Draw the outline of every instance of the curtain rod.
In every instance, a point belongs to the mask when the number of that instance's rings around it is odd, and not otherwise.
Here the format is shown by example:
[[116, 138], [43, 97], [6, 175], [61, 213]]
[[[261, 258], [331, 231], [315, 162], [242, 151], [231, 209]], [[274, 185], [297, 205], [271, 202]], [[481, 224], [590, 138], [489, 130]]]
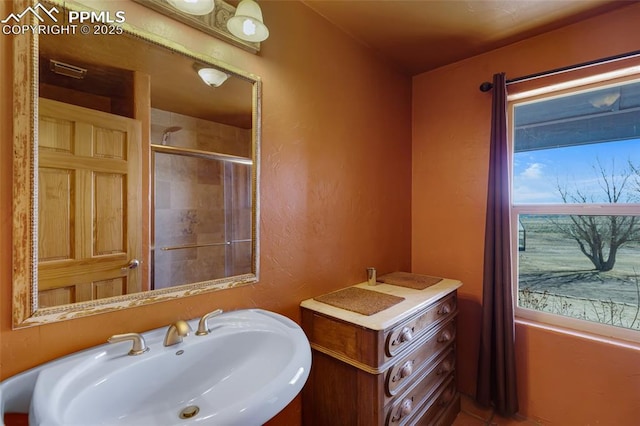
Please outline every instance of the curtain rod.
[[[577, 64], [558, 68], [511, 79], [505, 81], [507, 85], [514, 83], [522, 82], [532, 80], [543, 77], [559, 74], [570, 71], [586, 68], [597, 65], [609, 63], [634, 57], [640, 56], [640, 50], [630, 52], [626, 53]], [[481, 92], [486, 92], [492, 89], [493, 84], [489, 82], [483, 82], [479, 88]]]

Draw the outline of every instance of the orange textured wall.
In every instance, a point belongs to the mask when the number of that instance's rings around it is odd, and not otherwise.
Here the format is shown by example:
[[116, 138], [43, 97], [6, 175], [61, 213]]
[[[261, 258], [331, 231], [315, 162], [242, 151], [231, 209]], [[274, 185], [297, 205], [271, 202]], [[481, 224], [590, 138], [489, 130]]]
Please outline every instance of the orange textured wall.
[[[0, 301], [1, 378], [7, 377], [56, 357], [103, 342], [112, 334], [130, 331], [142, 331], [163, 326], [179, 318], [194, 318], [215, 308], [228, 309], [262, 307], [299, 320], [299, 301], [365, 280], [365, 267], [376, 266], [380, 273], [410, 269], [411, 129], [411, 79], [384, 64], [374, 55], [299, 2], [262, 2], [263, 13], [271, 32], [259, 55], [252, 55], [154, 13], [133, 2], [116, 0], [91, 2], [97, 10], [126, 10], [127, 22], [176, 40], [194, 50], [210, 55], [260, 76], [263, 81], [261, 204], [261, 275], [259, 284], [210, 294], [28, 329], [11, 330], [11, 81], [8, 51], [8, 36], [2, 35], [0, 142]], [[272, 423], [292, 425], [300, 423], [300, 403], [296, 400]]]
[[[414, 272], [457, 278], [465, 282], [460, 291], [460, 315], [458, 339], [459, 357], [459, 388], [464, 393], [475, 394], [481, 299], [484, 226], [488, 168], [491, 94], [478, 91], [479, 84], [490, 79], [494, 73], [503, 71], [511, 78], [639, 49], [636, 24], [640, 21], [640, 5], [632, 5], [621, 10], [598, 17], [429, 72], [413, 77], [413, 184], [412, 207], [412, 266]], [[628, 348], [563, 334], [521, 323], [516, 326], [519, 385], [522, 414], [551, 424], [566, 425], [605, 424], [628, 425], [637, 424], [640, 413], [640, 348]]]

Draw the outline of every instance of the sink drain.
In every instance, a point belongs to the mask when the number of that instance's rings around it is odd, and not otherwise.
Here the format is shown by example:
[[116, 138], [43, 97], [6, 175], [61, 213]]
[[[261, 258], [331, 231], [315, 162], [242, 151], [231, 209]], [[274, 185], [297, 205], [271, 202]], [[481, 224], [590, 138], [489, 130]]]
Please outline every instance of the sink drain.
[[198, 414], [199, 410], [200, 410], [198, 406], [189, 406], [185, 408], [180, 412], [179, 417], [182, 419], [189, 419], [194, 417]]

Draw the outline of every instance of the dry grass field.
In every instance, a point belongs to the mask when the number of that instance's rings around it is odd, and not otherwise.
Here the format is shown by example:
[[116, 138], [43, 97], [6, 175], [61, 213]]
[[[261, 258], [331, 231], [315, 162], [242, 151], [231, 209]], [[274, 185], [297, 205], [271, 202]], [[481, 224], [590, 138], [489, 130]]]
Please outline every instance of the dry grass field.
[[628, 243], [620, 248], [613, 270], [606, 272], [597, 272], [586, 256], [581, 253], [577, 243], [573, 240], [561, 234], [548, 218], [536, 216], [521, 216], [521, 222], [526, 232], [526, 241], [525, 250], [519, 252], [519, 306], [625, 327], [640, 329], [639, 307], [640, 303], [640, 242]]

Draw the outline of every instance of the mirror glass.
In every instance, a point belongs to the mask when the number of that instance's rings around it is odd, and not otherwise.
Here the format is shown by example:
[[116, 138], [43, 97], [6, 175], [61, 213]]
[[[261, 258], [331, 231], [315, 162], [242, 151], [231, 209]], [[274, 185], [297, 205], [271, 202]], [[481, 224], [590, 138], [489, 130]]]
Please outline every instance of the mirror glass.
[[[257, 77], [128, 26], [119, 35], [109, 31], [86, 34], [40, 34], [15, 51], [15, 64], [23, 57], [31, 58], [33, 72], [22, 77], [32, 82], [24, 88], [33, 110], [30, 128], [15, 117], [16, 145], [22, 144], [20, 132], [30, 135], [26, 150], [32, 171], [15, 174], [31, 187], [30, 228], [24, 232], [30, 245], [13, 243], [24, 270], [14, 278], [14, 302], [23, 304], [21, 317], [14, 317], [14, 326], [25, 326], [240, 285], [257, 281], [258, 269], [257, 207], [259, 134], [260, 82]], [[26, 197], [16, 192], [14, 206]], [[217, 79], [206, 84], [200, 74]], [[14, 230], [22, 226], [14, 217]], [[60, 14], [69, 13], [57, 5]]]

